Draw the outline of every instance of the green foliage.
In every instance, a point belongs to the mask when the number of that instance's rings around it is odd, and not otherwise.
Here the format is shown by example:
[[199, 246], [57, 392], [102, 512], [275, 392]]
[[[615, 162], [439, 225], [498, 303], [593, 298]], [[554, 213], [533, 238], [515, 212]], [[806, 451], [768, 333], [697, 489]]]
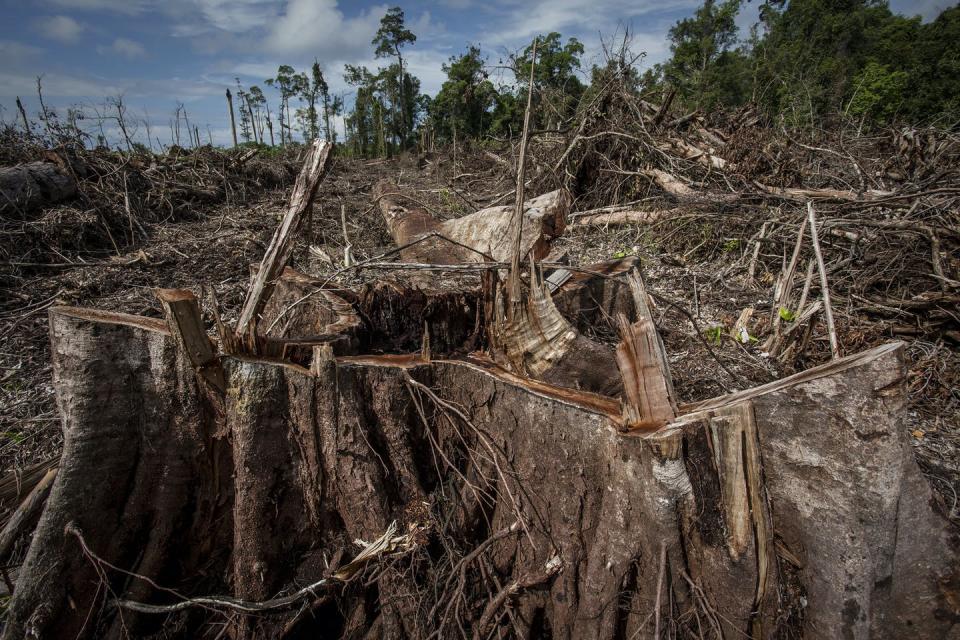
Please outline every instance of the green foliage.
[[[555, 128], [574, 113], [585, 87], [576, 74], [581, 66], [580, 57], [584, 52], [584, 46], [575, 38], [569, 38], [565, 44], [561, 44], [561, 34], [552, 32], [545, 36], [537, 36], [537, 52], [534, 73], [534, 117], [532, 121], [535, 128]], [[518, 97], [522, 96], [520, 114], [525, 106], [532, 62], [533, 44], [531, 43], [522, 53], [511, 57], [518, 88]]]
[[904, 93], [910, 79], [906, 72], [892, 70], [887, 66], [870, 61], [856, 76], [853, 96], [848, 103], [847, 111], [854, 116], [868, 117], [875, 122], [887, 123], [900, 108], [905, 98]]
[[293, 141], [292, 122], [290, 99], [303, 93], [308, 80], [305, 73], [297, 73], [290, 65], [279, 65], [276, 77], [264, 81], [268, 86], [275, 87], [279, 90], [281, 97], [281, 106], [278, 115], [278, 123], [280, 124], [281, 144]]
[[793, 322], [796, 316], [794, 312], [789, 309], [784, 307], [780, 307], [778, 311], [779, 316], [781, 320], [788, 322]]
[[746, 92], [746, 54], [733, 49], [737, 39], [737, 27], [735, 20], [742, 0], [725, 0], [719, 3], [712, 0], [706, 0], [691, 18], [680, 20], [669, 30], [672, 58], [663, 68], [664, 78], [678, 90], [679, 95], [694, 106], [711, 108], [719, 103], [736, 102], [742, 101]]
[[760, 20], [746, 40], [738, 43], [735, 19], [742, 0], [706, 0], [691, 17], [678, 21], [670, 31], [672, 57], [667, 62], [647, 72], [643, 78], [648, 87], [664, 83], [676, 87], [680, 104], [688, 108], [736, 107], [752, 102], [792, 126], [822, 126], [823, 120], [836, 120], [848, 115], [869, 126], [889, 124], [896, 119], [915, 122], [937, 119], [946, 126], [955, 126], [960, 115], [960, 6], [947, 9], [935, 20], [924, 25], [919, 17], [906, 17], [892, 13], [886, 0], [768, 0], [761, 5]]
[[391, 7], [381, 19], [380, 26], [372, 41], [377, 59], [395, 57], [398, 63], [380, 71], [381, 81], [388, 92], [392, 105], [389, 119], [396, 141], [402, 149], [406, 146], [415, 121], [419, 91], [419, 81], [405, 73], [401, 48], [416, 41], [416, 35], [406, 28], [403, 10], [399, 7]]
[[453, 140], [454, 132], [461, 138], [480, 138], [489, 130], [493, 122], [493, 110], [497, 102], [497, 93], [487, 75], [479, 47], [471, 46], [463, 55], [453, 57], [442, 67], [447, 77], [436, 97], [431, 101], [429, 113], [436, 135], [443, 140]]
[[380, 26], [371, 43], [376, 47], [375, 52], [376, 58], [399, 56], [401, 48], [407, 44], [413, 44], [416, 40], [416, 36], [405, 27], [403, 10], [399, 7], [391, 7], [381, 19]]
[[724, 332], [724, 327], [721, 325], [716, 325], [711, 327], [710, 327], [705, 330], [705, 336], [708, 340], [716, 345], [720, 345], [721, 343]]

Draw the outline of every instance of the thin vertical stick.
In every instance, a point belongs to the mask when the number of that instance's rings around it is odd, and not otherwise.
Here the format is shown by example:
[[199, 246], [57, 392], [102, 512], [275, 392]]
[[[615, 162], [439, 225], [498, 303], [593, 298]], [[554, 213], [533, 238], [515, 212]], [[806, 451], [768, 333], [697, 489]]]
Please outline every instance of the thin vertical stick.
[[655, 620], [655, 630], [654, 639], [659, 640], [661, 625], [660, 623], [661, 595], [663, 588], [667, 551], [665, 542], [661, 542], [660, 557], [655, 604], [655, 610], [654, 614]]
[[807, 201], [808, 220], [810, 225], [811, 237], [814, 251], [819, 271], [822, 293], [822, 297], [824, 304], [824, 311], [828, 329], [832, 358], [836, 359], [840, 357], [840, 351], [832, 310], [825, 266], [820, 248], [817, 231], [815, 214], [812, 203]]
[[748, 271], [747, 282], [749, 285], [753, 285], [754, 281], [756, 268], [760, 250], [763, 240], [765, 239], [769, 222], [764, 222], [761, 228], [757, 239], [754, 248]]
[[16, 98], [16, 104], [22, 120], [25, 131], [28, 135], [32, 135], [32, 131], [22, 102], [18, 95]]
[[300, 173], [294, 186], [290, 202], [281, 224], [275, 232], [247, 295], [235, 328], [236, 337], [241, 340], [247, 339], [255, 333], [256, 323], [263, 308], [273, 291], [273, 284], [285, 267], [293, 252], [294, 236], [311, 205], [320, 182], [328, 169], [331, 145], [325, 141], [315, 140], [310, 147]]
[[509, 294], [512, 301], [516, 304], [520, 299], [520, 259], [522, 235], [525, 175], [525, 163], [529, 133], [530, 117], [532, 109], [532, 100], [538, 39], [535, 38], [532, 45], [531, 64], [528, 91], [528, 97], [524, 117], [524, 123], [519, 155], [515, 207], [514, 215], [515, 233], [514, 253], [512, 258], [510, 275]]
[[344, 267], [349, 267], [353, 265], [352, 246], [348, 235], [348, 231], [346, 219], [345, 205], [341, 203], [340, 209], [342, 229], [345, 243], [344, 252]]

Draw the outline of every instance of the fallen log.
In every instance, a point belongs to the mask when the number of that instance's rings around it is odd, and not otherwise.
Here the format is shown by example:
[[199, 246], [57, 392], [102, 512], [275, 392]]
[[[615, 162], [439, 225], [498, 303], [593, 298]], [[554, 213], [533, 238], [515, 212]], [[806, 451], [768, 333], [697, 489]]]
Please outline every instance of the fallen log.
[[828, 189], [793, 188], [773, 187], [755, 181], [755, 186], [767, 195], [790, 200], [803, 201], [821, 199], [837, 200], [850, 202], [873, 201], [893, 196], [896, 192], [879, 190], [867, 190], [860, 192], [850, 190]]
[[663, 210], [623, 210], [578, 217], [571, 223], [570, 227], [605, 226], [615, 226], [641, 224], [647, 224], [667, 220], [682, 214], [680, 209], [665, 209]]
[[662, 170], [656, 169], [648, 169], [637, 172], [649, 178], [660, 188], [678, 201], [684, 203], [731, 203], [736, 201], [740, 198], [739, 194], [731, 193], [702, 192], [692, 188], [675, 176]]
[[76, 195], [77, 187], [75, 179], [56, 163], [42, 161], [23, 164], [11, 167], [0, 167], [0, 214], [7, 215], [14, 213], [24, 214], [64, 201]]
[[[396, 244], [403, 248], [400, 255], [407, 261], [440, 264], [489, 261], [498, 262], [510, 260], [514, 249], [514, 237], [508, 233], [515, 208], [509, 205], [486, 208], [462, 217], [445, 221], [438, 220], [422, 208], [409, 208], [401, 204], [404, 197], [393, 183], [381, 180], [374, 189], [374, 197], [390, 234]], [[569, 194], [559, 190], [525, 201], [521, 237], [521, 254], [540, 260], [548, 254], [551, 241], [563, 233], [570, 204]]]

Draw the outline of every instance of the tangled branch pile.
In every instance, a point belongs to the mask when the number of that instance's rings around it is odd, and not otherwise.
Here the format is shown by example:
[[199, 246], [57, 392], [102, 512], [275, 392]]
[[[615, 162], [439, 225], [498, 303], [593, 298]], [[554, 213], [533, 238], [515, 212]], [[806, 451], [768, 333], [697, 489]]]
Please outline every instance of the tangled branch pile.
[[[147, 225], [180, 221], [198, 216], [200, 207], [222, 202], [246, 203], [248, 193], [291, 183], [298, 162], [294, 151], [273, 159], [260, 159], [256, 150], [225, 151], [206, 146], [194, 149], [172, 147], [166, 154], [127, 153], [102, 149], [88, 150], [69, 145], [46, 151], [25, 137], [13, 137], [4, 148], [4, 155], [20, 166], [0, 168], [0, 213], [3, 217], [0, 226], [0, 260], [10, 266], [28, 269], [70, 262], [72, 256], [118, 255], [148, 238]], [[4, 280], [18, 276], [16, 269], [4, 274]]]

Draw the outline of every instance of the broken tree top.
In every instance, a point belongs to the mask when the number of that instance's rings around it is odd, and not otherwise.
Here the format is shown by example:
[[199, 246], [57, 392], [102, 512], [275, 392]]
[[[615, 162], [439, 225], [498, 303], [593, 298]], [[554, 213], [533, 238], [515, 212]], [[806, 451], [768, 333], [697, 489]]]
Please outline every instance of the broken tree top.
[[[198, 300], [187, 291], [159, 291], [166, 321], [60, 306], [49, 314], [54, 374], [66, 439], [62, 459], [9, 606], [3, 638], [198, 637], [486, 637], [954, 638], [957, 590], [955, 533], [936, 508], [901, 428], [905, 405], [903, 345], [891, 343], [758, 388], [695, 404], [679, 403], [635, 259], [574, 268], [559, 287], [546, 281], [537, 262], [563, 228], [569, 200], [560, 192], [526, 201], [522, 219], [494, 209], [441, 223], [410, 207], [396, 187], [378, 186], [374, 196], [405, 261], [473, 268], [481, 278], [466, 277], [454, 267], [441, 287], [424, 278], [382, 280], [349, 290], [286, 268], [297, 231], [329, 161], [329, 145], [314, 144], [286, 216], [259, 266], [237, 327], [215, 318], [218, 340], [207, 337]], [[601, 318], [617, 318], [621, 341], [616, 348], [590, 340], [585, 330]], [[513, 272], [498, 241], [505, 236], [519, 242], [525, 271]]]

